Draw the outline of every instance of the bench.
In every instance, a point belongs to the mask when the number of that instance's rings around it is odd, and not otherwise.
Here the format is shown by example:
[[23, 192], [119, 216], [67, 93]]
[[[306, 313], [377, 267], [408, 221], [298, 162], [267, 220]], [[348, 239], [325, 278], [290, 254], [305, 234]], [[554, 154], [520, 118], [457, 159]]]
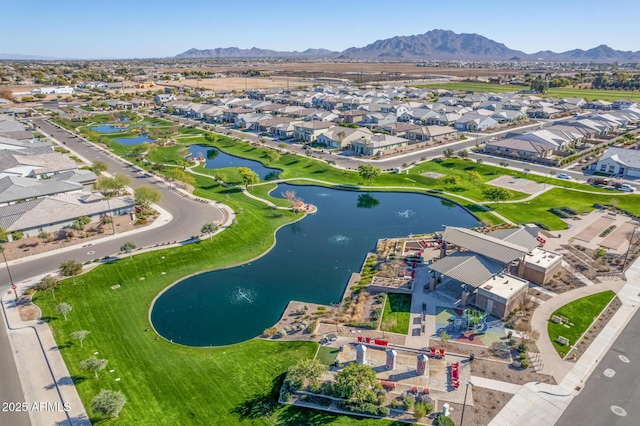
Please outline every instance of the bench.
[[556, 341], [560, 344], [566, 346], [570, 345], [569, 344], [569, 340], [566, 338], [562, 336], [559, 336]]

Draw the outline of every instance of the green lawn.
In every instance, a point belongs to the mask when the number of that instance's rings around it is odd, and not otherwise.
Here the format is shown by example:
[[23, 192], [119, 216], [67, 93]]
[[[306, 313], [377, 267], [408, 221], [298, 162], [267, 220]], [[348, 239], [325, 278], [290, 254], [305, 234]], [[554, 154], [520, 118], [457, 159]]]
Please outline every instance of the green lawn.
[[173, 125], [173, 123], [169, 121], [163, 119], [152, 117], [145, 116], [143, 120], [135, 124], [141, 126], [156, 127], [169, 127]]
[[570, 97], [574, 97], [583, 98], [588, 101], [600, 100], [613, 101], [619, 99], [626, 98], [640, 101], [640, 92], [636, 91], [612, 90], [603, 90], [568, 88], [562, 87], [564, 88], [552, 88], [545, 94], [541, 96], [545, 97], [549, 97], [549, 96], [561, 98]]
[[405, 294], [388, 294], [381, 323], [382, 324], [390, 321], [396, 323], [386, 329], [386, 331], [403, 334], [408, 334], [409, 329], [411, 300], [411, 295]]
[[506, 85], [487, 83], [463, 82], [455, 82], [451, 83], [444, 83], [430, 84], [412, 85], [412, 87], [436, 89], [477, 92], [492, 92], [496, 93], [509, 92], [516, 92], [522, 90], [529, 89], [529, 86], [510, 85]]
[[317, 356], [317, 360], [323, 364], [328, 365], [332, 365], [337, 357], [340, 349], [336, 348], [327, 346], [320, 346], [318, 350]]
[[640, 216], [640, 195], [634, 194], [625, 195], [613, 193], [593, 194], [573, 192], [568, 192], [559, 188], [555, 188], [527, 202], [517, 203], [503, 203], [498, 206], [494, 206], [496, 211], [517, 223], [522, 224], [535, 222], [543, 224], [551, 230], [567, 229], [567, 223], [548, 210], [554, 207], [568, 206], [580, 213], [593, 211], [595, 203], [610, 204], [612, 199], [618, 200], [617, 207], [629, 211]]
[[[548, 326], [548, 331], [549, 337], [558, 353], [561, 357], [565, 357], [570, 350], [570, 345], [575, 345], [578, 340], [588, 329], [592, 323], [615, 296], [614, 292], [609, 290], [578, 299], [563, 306], [554, 312], [553, 315], [565, 317], [573, 324], [569, 329], [563, 324], [556, 324], [549, 319]], [[559, 336], [563, 336], [569, 340], [569, 346], [560, 345], [556, 341]]]
[[[608, 90], [581, 89], [576, 88], [563, 87], [561, 88], [550, 88], [547, 93], [539, 96], [546, 97], [555, 97], [559, 98], [572, 97], [584, 98], [589, 101], [598, 100], [603, 100], [612, 101], [617, 99], [628, 98], [640, 101], [640, 91]], [[527, 86], [509, 85], [505, 85], [486, 83], [462, 82], [454, 82], [452, 83], [426, 84], [414, 86], [414, 87], [476, 92], [493, 92], [497, 93], [508, 92], [516, 92], [530, 88]]]
[[[54, 302], [49, 293], [36, 293], [35, 302], [42, 308], [44, 320], [49, 321], [63, 356], [85, 406], [89, 408], [91, 399], [102, 388], [120, 390], [126, 395], [128, 402], [119, 418], [105, 423], [121, 425], [140, 425], [213, 424], [237, 424], [244, 420], [249, 424], [261, 425], [284, 424], [307, 424], [305, 419], [312, 419], [310, 424], [355, 424], [356, 420], [346, 417], [275, 405], [275, 394], [287, 367], [301, 358], [312, 358], [318, 345], [310, 342], [272, 342], [257, 340], [220, 348], [190, 348], [155, 339], [148, 320], [149, 304], [162, 289], [184, 276], [202, 270], [230, 265], [250, 259], [263, 252], [273, 243], [273, 230], [299, 216], [287, 211], [273, 211], [263, 204], [248, 198], [236, 189], [221, 188], [205, 177], [196, 180], [196, 195], [224, 201], [236, 211], [242, 208], [243, 212], [237, 216], [238, 224], [213, 237], [195, 244], [137, 255], [104, 265], [76, 279], [75, 286], [67, 279], [56, 292]], [[78, 363], [96, 353], [110, 361], [107, 370], [100, 372], [98, 381], [79, 369]], [[68, 302], [74, 308], [67, 322], [54, 312], [55, 303]], [[82, 328], [91, 332], [82, 349], [69, 335]], [[373, 421], [358, 422], [358, 424], [374, 425]], [[115, 290], [110, 287], [115, 284], [122, 286]], [[266, 410], [267, 416], [260, 415]]]

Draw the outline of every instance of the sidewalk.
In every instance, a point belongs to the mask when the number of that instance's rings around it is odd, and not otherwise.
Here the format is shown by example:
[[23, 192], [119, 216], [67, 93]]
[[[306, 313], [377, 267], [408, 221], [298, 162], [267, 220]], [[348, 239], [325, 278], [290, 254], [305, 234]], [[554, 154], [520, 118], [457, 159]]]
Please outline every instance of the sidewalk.
[[[546, 313], [553, 312], [550, 305], [559, 306], [576, 298], [578, 290], [582, 291], [586, 295], [609, 289], [615, 290], [623, 305], [576, 363], [564, 363], [555, 353], [555, 361], [548, 352], [544, 362], [547, 369], [547, 363], [554, 368], [553, 375], [562, 379], [559, 385], [550, 385], [538, 382], [525, 384], [491, 422], [489, 426], [527, 426], [551, 426], [555, 424], [569, 404], [578, 393], [575, 387], [582, 387], [599, 362], [613, 344], [626, 325], [640, 307], [640, 258], [626, 271], [627, 283], [600, 284], [583, 288], [560, 295], [546, 302], [533, 314], [532, 325], [543, 332], [538, 344], [542, 356], [542, 349], [549, 339], [546, 332]], [[563, 296], [570, 293], [572, 297], [565, 296], [562, 304]], [[544, 306], [544, 312], [540, 309]]]
[[35, 426], [64, 425], [91, 425], [90, 421], [50, 330], [46, 323], [39, 321], [30, 321], [22, 322], [12, 292], [3, 294], [2, 303], [2, 309], [9, 325], [8, 334], [13, 351], [25, 397], [31, 422]]

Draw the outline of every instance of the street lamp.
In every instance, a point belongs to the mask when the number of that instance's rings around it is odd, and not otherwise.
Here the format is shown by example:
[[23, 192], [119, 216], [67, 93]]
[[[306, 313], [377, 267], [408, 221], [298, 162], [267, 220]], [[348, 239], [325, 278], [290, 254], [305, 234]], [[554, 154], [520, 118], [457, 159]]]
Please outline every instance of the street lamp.
[[17, 293], [17, 289], [15, 285], [11, 275], [10, 270], [7, 259], [6, 258], [5, 251], [4, 247], [0, 245], [0, 253], [1, 251], [5, 262], [5, 263], [10, 280], [11, 284], [11, 288], [14, 292], [15, 297], [17, 302], [18, 298]]
[[115, 235], [116, 231], [115, 231], [113, 215], [111, 210], [110, 203], [110, 199], [108, 196], [106, 199], [108, 207], [108, 213], [107, 217], [109, 217], [111, 222], [113, 235]]
[[469, 381], [467, 381], [466, 386], [465, 393], [462, 410], [461, 415], [460, 426], [464, 425], [463, 424], [464, 414], [466, 406], [466, 402], [468, 391], [470, 385], [473, 386], [473, 384]]

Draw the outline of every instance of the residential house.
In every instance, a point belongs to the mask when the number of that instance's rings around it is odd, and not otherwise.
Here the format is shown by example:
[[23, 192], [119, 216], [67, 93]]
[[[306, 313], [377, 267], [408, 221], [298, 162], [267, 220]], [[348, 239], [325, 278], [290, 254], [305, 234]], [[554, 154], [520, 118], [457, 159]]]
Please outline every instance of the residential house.
[[396, 115], [392, 113], [382, 114], [384, 113], [370, 113], [362, 117], [363, 118], [358, 125], [369, 128], [381, 127], [387, 124], [393, 123], [397, 121]]
[[94, 222], [99, 222], [106, 216], [134, 213], [136, 204], [134, 198], [129, 196], [112, 198], [108, 201], [99, 194], [83, 193], [75, 194], [60, 194], [53, 197], [45, 197], [28, 200], [17, 204], [5, 205], [0, 207], [0, 225], [7, 233], [10, 240], [12, 232], [22, 232], [27, 236], [37, 236], [40, 231], [56, 232], [68, 227], [80, 216], [87, 216]]
[[611, 105], [611, 109], [614, 110], [620, 110], [630, 108], [634, 108], [638, 107], [638, 102], [630, 99], [617, 99], [619, 100], [614, 100]]
[[319, 135], [325, 130], [335, 125], [334, 123], [322, 121], [305, 121], [305, 122], [298, 124], [294, 126], [294, 131], [293, 135], [297, 141], [306, 143], [310, 143], [316, 141]]
[[295, 126], [303, 123], [302, 121], [297, 120], [287, 123], [281, 123], [273, 125], [272, 126], [269, 131], [274, 137], [281, 139], [288, 139], [294, 137]]
[[595, 171], [612, 175], [635, 177], [640, 177], [640, 150], [626, 149], [625, 148], [609, 147], [597, 162], [595, 167]]
[[368, 156], [378, 156], [386, 151], [398, 149], [408, 145], [409, 140], [400, 137], [382, 134], [374, 134], [369, 138], [364, 137], [351, 142], [351, 148], [356, 154]]
[[438, 140], [457, 134], [456, 130], [448, 126], [441, 126], [435, 125], [433, 126], [418, 126], [417, 128], [407, 131], [405, 137], [412, 143], [416, 143], [435, 140]]
[[379, 127], [380, 130], [394, 136], [404, 137], [408, 131], [416, 129], [422, 127], [418, 124], [411, 123], [405, 122], [395, 122], [397, 123], [392, 123], [384, 125]]
[[488, 129], [492, 128], [498, 125], [497, 121], [491, 117], [487, 116], [483, 116], [476, 113], [468, 113], [459, 118], [454, 124], [454, 128], [459, 131], [484, 131]]
[[363, 138], [369, 139], [374, 135], [368, 128], [350, 128], [338, 126], [333, 126], [322, 133], [318, 136], [317, 141], [318, 143], [323, 144], [329, 148], [345, 149], [349, 147], [353, 141], [359, 140]]
[[350, 124], [359, 123], [361, 122], [364, 116], [368, 114], [369, 111], [356, 109], [348, 110], [340, 113], [339, 118], [342, 122]]
[[154, 97], [155, 102], [158, 103], [164, 103], [177, 100], [176, 96], [173, 94], [168, 94], [164, 93], [166, 94], [159, 94]]

